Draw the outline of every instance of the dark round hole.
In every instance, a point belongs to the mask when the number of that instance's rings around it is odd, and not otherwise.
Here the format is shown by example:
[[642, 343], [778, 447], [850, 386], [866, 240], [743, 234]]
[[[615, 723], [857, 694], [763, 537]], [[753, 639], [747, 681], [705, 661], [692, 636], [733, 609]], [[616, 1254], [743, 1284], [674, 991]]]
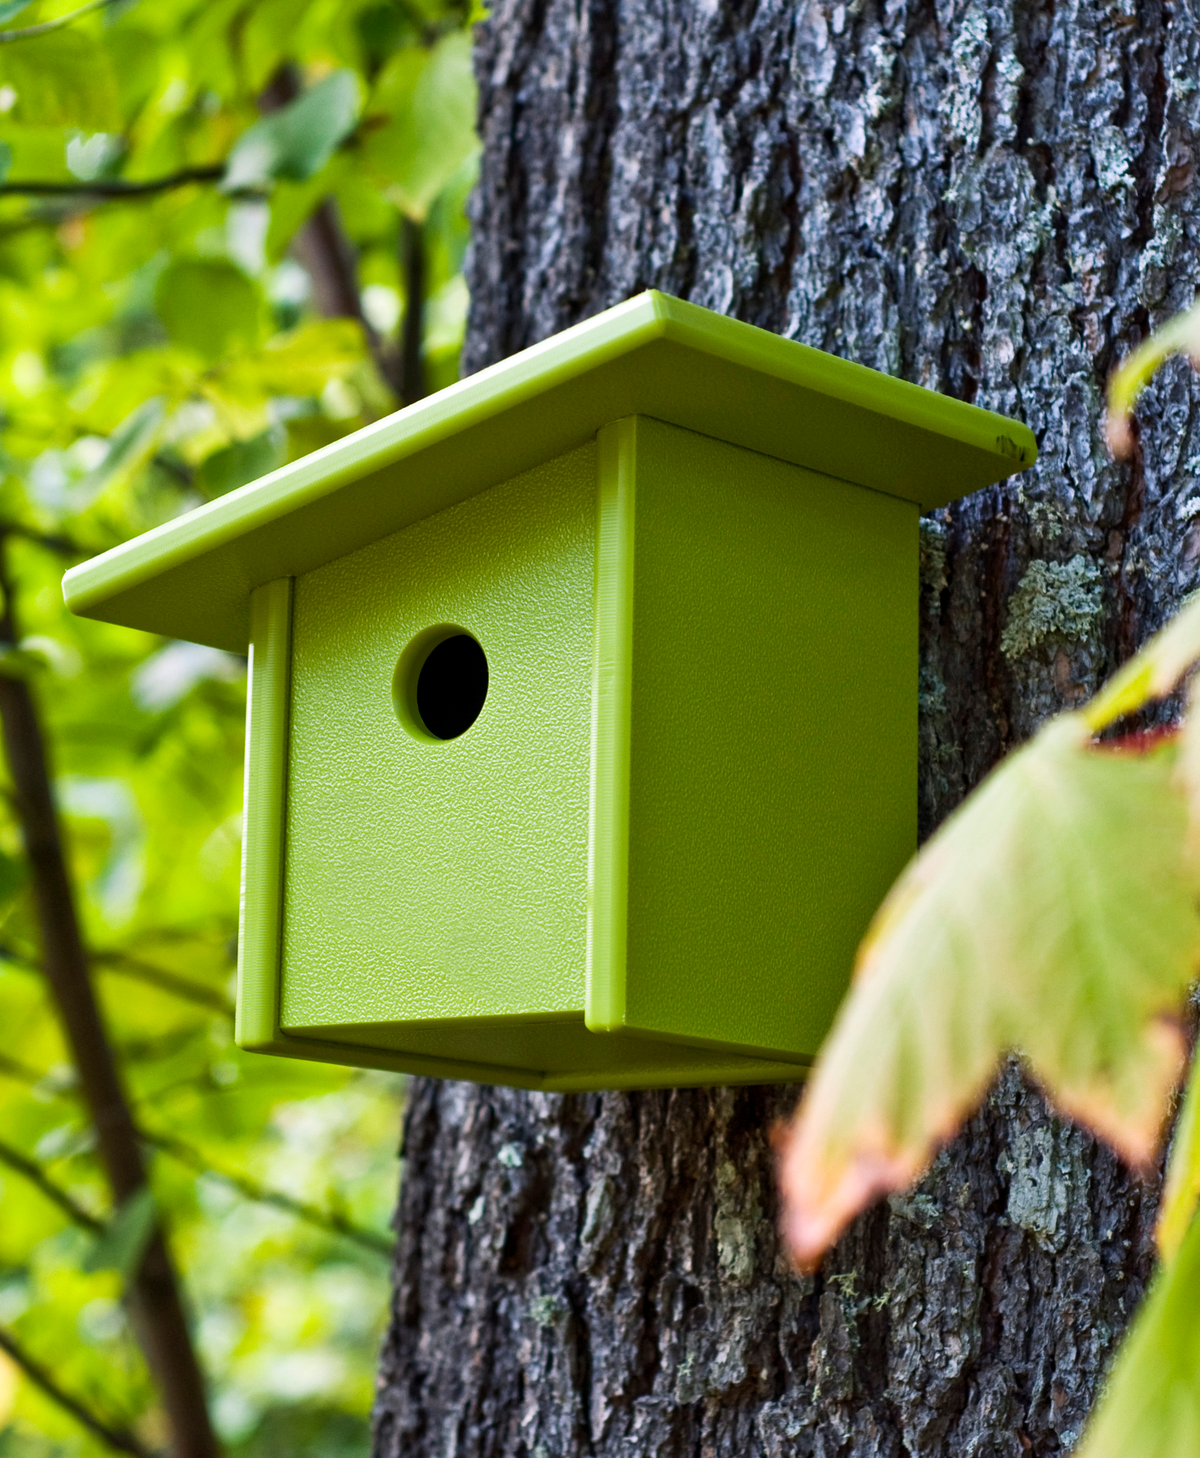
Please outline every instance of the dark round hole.
[[428, 732], [438, 739], [447, 740], [460, 736], [476, 721], [487, 696], [489, 677], [486, 655], [478, 642], [467, 634], [457, 634], [438, 643], [425, 659], [417, 678], [416, 703], [420, 718]]

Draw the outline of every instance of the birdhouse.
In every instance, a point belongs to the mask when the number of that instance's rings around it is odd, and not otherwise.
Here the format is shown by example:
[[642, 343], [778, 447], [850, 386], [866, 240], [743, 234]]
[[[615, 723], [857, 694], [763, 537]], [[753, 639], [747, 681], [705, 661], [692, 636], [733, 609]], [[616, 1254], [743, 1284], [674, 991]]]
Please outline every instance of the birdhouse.
[[68, 572], [64, 592], [74, 612], [251, 655], [237, 1037], [243, 1047], [283, 1055], [555, 1090], [791, 1080], [812, 1060], [845, 989], [858, 940], [916, 843], [918, 515], [1029, 466], [1036, 446], [1025, 426], [659, 294], [648, 292]]

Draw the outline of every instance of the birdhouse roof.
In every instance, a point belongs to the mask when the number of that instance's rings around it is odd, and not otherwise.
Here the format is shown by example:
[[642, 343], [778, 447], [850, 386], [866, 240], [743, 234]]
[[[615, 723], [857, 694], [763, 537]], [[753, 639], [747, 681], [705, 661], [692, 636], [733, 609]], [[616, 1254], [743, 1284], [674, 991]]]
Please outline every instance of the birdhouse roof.
[[263, 582], [306, 572], [587, 442], [603, 424], [625, 416], [645, 415], [913, 502], [927, 511], [1027, 468], [1037, 456], [1033, 434], [1022, 424], [651, 290], [68, 571], [63, 590], [68, 607], [86, 616], [242, 652], [249, 639], [249, 593]]

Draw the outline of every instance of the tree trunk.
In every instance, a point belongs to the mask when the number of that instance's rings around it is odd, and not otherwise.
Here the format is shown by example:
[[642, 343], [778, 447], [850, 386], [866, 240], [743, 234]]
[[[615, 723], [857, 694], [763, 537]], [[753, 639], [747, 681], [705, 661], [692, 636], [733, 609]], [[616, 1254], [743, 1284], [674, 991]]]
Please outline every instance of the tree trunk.
[[[1105, 377], [1117, 357], [1166, 311], [1192, 300], [1198, 245], [1193, 163], [1200, 29], [1190, 4], [1030, 0], [1019, 8], [895, 0], [715, 5], [706, 0], [498, 0], [478, 39], [484, 167], [475, 202], [467, 369], [478, 368], [651, 285], [1030, 423], [1041, 443], [1037, 469], [926, 520], [923, 529], [920, 806], [924, 833], [1050, 712], [1080, 700], [1178, 604], [1200, 575], [1200, 449], [1193, 445], [1196, 388], [1184, 364], [1167, 370], [1143, 410], [1143, 461], [1115, 468], [1097, 433]], [[868, 1212], [811, 1280], [791, 1275], [780, 1249], [768, 1132], [796, 1095], [777, 1088], [559, 1097], [416, 1080], [407, 1119], [393, 1315], [382, 1361], [375, 1425], [379, 1458], [755, 1458], [759, 1455], [1009, 1457], [1070, 1449], [1148, 1272], [1153, 1199], [1084, 1133], [1060, 1123], [1013, 1066], [917, 1191]]]

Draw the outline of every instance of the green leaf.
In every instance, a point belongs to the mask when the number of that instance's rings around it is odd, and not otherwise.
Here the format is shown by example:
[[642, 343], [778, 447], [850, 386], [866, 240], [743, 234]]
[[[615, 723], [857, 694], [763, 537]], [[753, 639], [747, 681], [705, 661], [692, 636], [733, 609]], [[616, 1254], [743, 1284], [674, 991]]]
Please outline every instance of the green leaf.
[[207, 457], [198, 469], [196, 484], [208, 498], [216, 497], [267, 474], [283, 463], [287, 433], [280, 427], [276, 426], [248, 440], [236, 441]]
[[122, 1204], [103, 1233], [89, 1251], [83, 1263], [83, 1268], [88, 1274], [111, 1268], [119, 1271], [127, 1285], [134, 1277], [157, 1224], [158, 1210], [154, 1196], [148, 1185], [143, 1185]]
[[1160, 1207], [1156, 1233], [1159, 1250], [1164, 1261], [1169, 1262], [1177, 1255], [1200, 1203], [1200, 1072], [1194, 1060], [1185, 1096], [1175, 1125]]
[[272, 263], [283, 257], [294, 235], [327, 196], [334, 195], [353, 160], [345, 152], [333, 157], [330, 162], [319, 174], [299, 184], [281, 180], [273, 191], [270, 202], [270, 219], [265, 245], [266, 256]]
[[223, 373], [222, 380], [227, 390], [250, 397], [254, 394], [317, 397], [332, 378], [343, 378], [367, 356], [361, 325], [352, 319], [331, 319], [307, 323], [275, 337], [258, 353], [240, 360]]
[[1061, 715], [1000, 766], [933, 837], [890, 892], [860, 949], [854, 984], [817, 1064], [787, 1141], [782, 1172], [788, 1234], [798, 1261], [812, 1264], [853, 1216], [879, 1194], [910, 1184], [980, 1099], [1006, 1052], [1019, 1051], [1058, 1108], [1090, 1125], [1134, 1164], [1146, 1167], [1154, 1157], [1171, 1092], [1183, 1064], [1183, 1036], [1176, 1020], [1200, 955], [1200, 920], [1186, 860], [1187, 810], [1175, 778], [1178, 750], [1174, 740], [1159, 740], [1140, 753], [1095, 746], [1083, 714]]
[[17, 95], [13, 118], [28, 125], [62, 126], [94, 132], [119, 130], [121, 125], [115, 80], [107, 52], [94, 38], [68, 28], [37, 37], [32, 41], [0, 46], [0, 84], [10, 85]]
[[176, 259], [162, 272], [156, 290], [156, 309], [173, 341], [213, 362], [252, 347], [260, 331], [262, 307], [260, 292], [251, 279], [229, 261], [221, 259]]
[[334, 71], [300, 97], [257, 122], [245, 131], [231, 150], [221, 186], [226, 191], [265, 187], [278, 178], [301, 182], [315, 175], [330, 159], [337, 147], [355, 127], [360, 109], [360, 86], [356, 74], [348, 70]]
[[371, 114], [387, 116], [388, 120], [368, 133], [362, 149], [363, 166], [386, 186], [389, 198], [409, 216], [423, 222], [432, 203], [478, 145], [475, 129], [476, 98], [470, 36], [463, 31], [444, 36], [430, 51], [411, 46], [395, 54], [381, 76], [371, 105]]
[[1104, 1391], [1075, 1458], [1194, 1458], [1200, 1451], [1200, 1300], [1200, 1223], [1193, 1219], [1175, 1261], [1157, 1273], [1149, 1293], [1123, 1343]]
[[32, 4], [34, 0], [4, 0], [4, 3], [0, 3], [0, 25], [5, 25], [24, 11]]
[[0, 185], [6, 180], [10, 172], [12, 160], [12, 150], [8, 143], [0, 141]]

